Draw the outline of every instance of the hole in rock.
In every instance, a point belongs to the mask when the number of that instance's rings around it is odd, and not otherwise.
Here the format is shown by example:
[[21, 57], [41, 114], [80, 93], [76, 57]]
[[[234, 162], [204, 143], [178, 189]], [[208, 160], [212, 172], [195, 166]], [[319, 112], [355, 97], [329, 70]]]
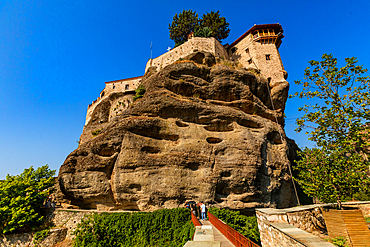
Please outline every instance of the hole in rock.
[[226, 122], [222, 122], [218, 121], [210, 124], [209, 125], [204, 127], [205, 129], [209, 131], [222, 132], [233, 131], [234, 129], [231, 124], [230, 124]]
[[[161, 140], [166, 140], [177, 141], [179, 138], [179, 136], [175, 134], [174, 134], [165, 133], [165, 131], [161, 132], [161, 127], [157, 126], [149, 125], [149, 124], [146, 126], [136, 126], [133, 128], [129, 128], [131, 129], [127, 130], [135, 134], [151, 138]], [[144, 122], [143, 125], [145, 124]]]
[[280, 135], [277, 131], [273, 131], [267, 134], [267, 139], [273, 143], [276, 144], [282, 144], [282, 141]]
[[137, 191], [141, 191], [141, 185], [139, 184], [131, 184], [127, 187], [130, 189], [136, 189]]
[[180, 121], [177, 121], [175, 122], [177, 126], [182, 127], [188, 127], [189, 125]]
[[216, 193], [220, 195], [222, 195], [226, 197], [230, 194], [230, 189], [228, 187], [227, 183], [223, 181], [219, 182], [216, 186]]
[[199, 163], [193, 162], [189, 163], [188, 164], [187, 162], [186, 167], [194, 171], [197, 170], [198, 170], [199, 166]]
[[98, 151], [98, 155], [108, 157], [112, 156], [115, 152], [114, 148], [112, 147], [105, 147]]
[[145, 146], [141, 148], [141, 151], [148, 153], [159, 153], [160, 151], [160, 149], [156, 147]]
[[221, 177], [230, 177], [231, 176], [231, 172], [229, 171], [224, 171], [221, 173]]
[[208, 143], [213, 144], [219, 143], [222, 142], [222, 139], [215, 137], [208, 137], [206, 140]]
[[88, 156], [88, 152], [86, 151], [84, 151], [78, 150], [77, 153], [78, 156]]
[[238, 124], [245, 127], [254, 128], [262, 128], [261, 124], [257, 122], [250, 120], [246, 119], [242, 119], [238, 121]]

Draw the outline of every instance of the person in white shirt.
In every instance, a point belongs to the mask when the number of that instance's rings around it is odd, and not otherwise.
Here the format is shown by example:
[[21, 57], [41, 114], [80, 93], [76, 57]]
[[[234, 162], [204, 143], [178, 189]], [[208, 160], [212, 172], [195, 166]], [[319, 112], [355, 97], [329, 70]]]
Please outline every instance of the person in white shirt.
[[206, 205], [203, 203], [201, 206], [201, 208], [202, 220], [206, 220], [207, 216], [206, 218]]

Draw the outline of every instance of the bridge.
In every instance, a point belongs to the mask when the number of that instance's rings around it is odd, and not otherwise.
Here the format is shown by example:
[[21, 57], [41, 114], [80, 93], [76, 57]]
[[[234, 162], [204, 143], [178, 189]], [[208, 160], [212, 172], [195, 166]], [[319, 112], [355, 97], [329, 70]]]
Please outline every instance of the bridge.
[[193, 241], [190, 241], [185, 244], [184, 247], [195, 247], [199, 246], [206, 247], [261, 247], [256, 244], [223, 222], [215, 216], [209, 212], [208, 214], [209, 221], [204, 221], [200, 222], [192, 212], [192, 221], [196, 229], [193, 237]]

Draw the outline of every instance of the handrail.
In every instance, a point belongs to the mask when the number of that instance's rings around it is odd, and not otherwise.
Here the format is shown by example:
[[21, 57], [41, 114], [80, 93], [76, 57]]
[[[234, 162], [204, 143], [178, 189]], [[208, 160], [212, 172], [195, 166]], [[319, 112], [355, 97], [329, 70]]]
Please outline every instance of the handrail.
[[235, 230], [223, 222], [215, 216], [209, 212], [208, 213], [209, 221], [230, 241], [237, 247], [260, 247], [260, 246], [256, 244]]
[[201, 226], [201, 224], [195, 215], [191, 212], [192, 220], [192, 221], [195, 227], [196, 226]]

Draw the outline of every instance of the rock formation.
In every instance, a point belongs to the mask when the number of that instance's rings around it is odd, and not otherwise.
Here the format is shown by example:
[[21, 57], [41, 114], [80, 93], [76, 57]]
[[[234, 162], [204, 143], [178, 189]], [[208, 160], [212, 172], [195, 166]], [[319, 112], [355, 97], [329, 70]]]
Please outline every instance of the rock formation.
[[[271, 104], [267, 81], [259, 76], [257, 71], [248, 71], [229, 61], [225, 61], [205, 52], [197, 52], [183, 60], [167, 66], [158, 73], [152, 66], [142, 78], [142, 84], [146, 90], [144, 97], [137, 100], [110, 119], [108, 117], [111, 105], [120, 97], [127, 97], [113, 93], [95, 109], [90, 122], [85, 126], [83, 135], [90, 140], [83, 143], [67, 157], [59, 172], [59, 188], [58, 197], [64, 206], [73, 205], [83, 208], [96, 208], [100, 210], [150, 210], [177, 207], [181, 205], [187, 200], [194, 200], [232, 209], [251, 209], [257, 207], [286, 207], [294, 205], [295, 201], [288, 166], [296, 148], [295, 143], [286, 138], [283, 128], [284, 124], [283, 114], [289, 88], [287, 81], [277, 84], [278, 88], [271, 88], [273, 103], [280, 108], [276, 109], [277, 123]], [[91, 137], [91, 130], [101, 130], [97, 136]]]

